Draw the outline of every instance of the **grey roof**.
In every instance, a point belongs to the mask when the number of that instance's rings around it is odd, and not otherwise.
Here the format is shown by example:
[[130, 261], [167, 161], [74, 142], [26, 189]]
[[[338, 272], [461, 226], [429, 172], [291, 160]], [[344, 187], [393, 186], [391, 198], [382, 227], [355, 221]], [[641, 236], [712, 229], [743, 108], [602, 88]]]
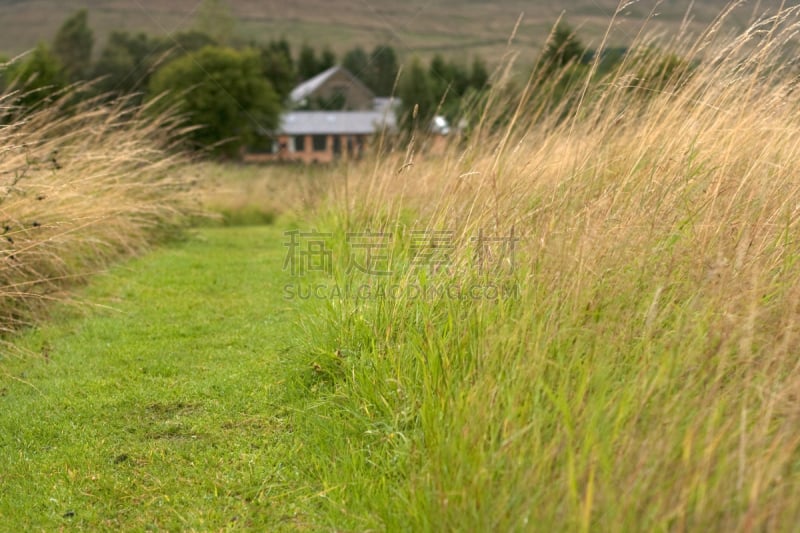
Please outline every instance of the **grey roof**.
[[393, 112], [367, 111], [295, 111], [286, 113], [281, 118], [281, 126], [278, 133], [293, 135], [338, 134], [373, 134], [385, 127], [391, 130], [397, 125]]
[[334, 66], [298, 85], [290, 92], [290, 100], [294, 102], [299, 102], [306, 98], [324, 83], [332, 75], [338, 70], [339, 66]]

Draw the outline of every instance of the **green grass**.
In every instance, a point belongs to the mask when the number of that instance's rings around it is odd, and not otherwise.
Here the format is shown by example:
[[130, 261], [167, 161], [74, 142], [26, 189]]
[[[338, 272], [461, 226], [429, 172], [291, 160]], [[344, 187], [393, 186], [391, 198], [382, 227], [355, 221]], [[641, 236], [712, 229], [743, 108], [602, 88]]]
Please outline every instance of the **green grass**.
[[[481, 129], [440, 157], [390, 153], [375, 161], [295, 176], [286, 170], [218, 167], [220, 177], [206, 198], [235, 210], [253, 205], [296, 221], [299, 229], [329, 232], [335, 267], [328, 284], [467, 287], [477, 283], [517, 283], [520, 291], [511, 298], [369, 298], [286, 300], [285, 235], [275, 228], [232, 227], [201, 230], [197, 237], [117, 269], [84, 296], [102, 305], [83, 317], [65, 316], [20, 338], [21, 354], [0, 361], [0, 524], [16, 530], [79, 526], [88, 529], [418, 531], [795, 531], [800, 520], [800, 241], [792, 237], [800, 232], [800, 104], [795, 79], [773, 69], [800, 27], [780, 17], [771, 38], [755, 27], [709, 62], [663, 86], [645, 97], [622, 71], [596, 89], [587, 83], [578, 112], [551, 118], [498, 99], [502, 116], [515, 109], [506, 133]], [[363, 276], [346, 261], [365, 251], [348, 232], [386, 232], [391, 240], [391, 276]], [[452, 230], [452, 256], [437, 269], [414, 269], [414, 230]], [[479, 248], [477, 237], [500, 237], [516, 235], [515, 254]]]
[[[764, 408], [746, 375], [757, 368], [731, 352], [705, 356], [716, 342], [713, 309], [679, 303], [648, 319], [654, 286], [619, 275], [592, 280], [575, 296], [541, 272], [545, 285], [526, 283], [518, 297], [495, 300], [285, 300], [285, 284], [298, 281], [283, 270], [286, 236], [274, 227], [206, 228], [187, 241], [123, 265], [95, 282], [83, 296], [98, 306], [77, 314], [64, 307], [52, 323], [21, 335], [17, 347], [28, 351], [0, 359], [0, 530], [54, 530], [62, 527], [89, 530], [263, 530], [412, 531], [568, 529], [732, 529], [749, 515], [781, 531], [794, 521], [796, 509], [779, 505], [796, 488], [797, 466], [791, 416], [776, 410], [770, 430], [751, 414]], [[334, 219], [320, 219], [315, 226], [335, 234], [327, 241], [337, 258], [346, 256], [344, 231]], [[454, 278], [400, 272], [387, 280], [394, 283], [442, 284]], [[335, 269], [333, 279], [341, 283], [375, 283], [370, 277]], [[408, 261], [408, 235], [398, 228], [395, 261]], [[664, 292], [663, 299], [686, 300], [677, 287]], [[781, 471], [762, 475], [766, 464], [776, 464]], [[682, 278], [687, 272], [678, 270], [659, 281]]]
[[301, 441], [292, 433], [290, 403], [281, 380], [289, 356], [297, 351], [299, 304], [282, 300], [280, 286], [284, 284], [282, 234], [274, 228], [207, 229], [179, 246], [157, 252], [116, 269], [99, 279], [84, 297], [100, 306], [79, 317], [67, 309], [54, 322], [22, 335], [17, 346], [34, 353], [2, 356], [0, 365], [0, 529], [17, 531], [74, 527], [92, 530], [192, 529], [201, 530], [242, 527], [259, 529], [294, 528], [303, 522], [295, 506], [308, 483], [294, 466]]

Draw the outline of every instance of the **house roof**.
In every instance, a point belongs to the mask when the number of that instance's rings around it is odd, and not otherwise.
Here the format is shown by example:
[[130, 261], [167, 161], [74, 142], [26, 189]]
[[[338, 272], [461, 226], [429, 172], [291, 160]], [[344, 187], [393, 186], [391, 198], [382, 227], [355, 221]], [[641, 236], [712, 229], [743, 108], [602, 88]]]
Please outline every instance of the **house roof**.
[[347, 70], [342, 67], [337, 65], [332, 67], [296, 86], [291, 92], [289, 96], [290, 100], [295, 103], [300, 103], [311, 95], [336, 73], [340, 71], [344, 73], [349, 78], [351, 83], [359, 85], [371, 93], [367, 87], [360, 80], [354, 76]]
[[370, 111], [295, 111], [284, 114], [281, 118], [281, 126], [278, 133], [291, 135], [340, 134], [346, 135], [373, 134], [383, 128], [394, 129], [396, 122], [394, 114], [390, 112]]

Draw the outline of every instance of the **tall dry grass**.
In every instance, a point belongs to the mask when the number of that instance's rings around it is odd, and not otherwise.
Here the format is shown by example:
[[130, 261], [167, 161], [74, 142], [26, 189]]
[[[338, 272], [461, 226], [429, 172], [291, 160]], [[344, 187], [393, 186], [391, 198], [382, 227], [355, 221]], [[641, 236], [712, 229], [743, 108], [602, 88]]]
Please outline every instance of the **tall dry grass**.
[[[695, 66], [663, 79], [663, 55], [632, 56], [610, 77], [577, 84], [568, 110], [542, 114], [533, 90], [516, 99], [491, 101], [476, 131], [441, 158], [418, 158], [413, 151], [350, 170], [332, 219], [340, 231], [384, 230], [393, 236], [394, 265], [408, 265], [410, 230], [435, 229], [454, 231], [452, 261], [438, 274], [400, 267], [390, 282], [468, 284], [502, 281], [520, 284], [518, 299], [348, 299], [329, 302], [327, 330], [315, 332], [324, 349], [315, 352], [314, 365], [325, 367], [327, 410], [316, 404], [318, 432], [336, 447], [337, 466], [321, 460], [315, 473], [325, 479], [321, 505], [353, 527], [409, 527], [415, 530], [515, 530], [560, 528], [587, 530], [792, 530], [800, 520], [800, 178], [800, 97], [796, 64], [798, 11], [790, 8], [731, 39], [716, 25], [695, 39], [679, 38], [665, 48]], [[510, 236], [519, 238], [513, 256], [497, 254], [501, 267], [487, 275], [476, 266], [475, 235]], [[336, 440], [328, 428], [333, 419], [351, 430], [347, 439]], [[504, 130], [492, 131], [493, 116], [511, 116]], [[352, 272], [339, 281], [377, 283]]]
[[112, 104], [95, 99], [76, 104], [78, 88], [74, 88], [33, 109], [23, 109], [18, 104], [23, 94], [11, 91], [0, 96], [0, 331], [7, 331], [35, 322], [50, 301], [64, 298], [65, 289], [122, 257], [141, 252], [154, 242], [173, 232], [181, 223], [187, 204], [185, 198], [188, 182], [182, 168], [186, 161], [170, 148], [181, 135], [176, 123], [168, 117], [154, 117], [144, 109], [133, 109], [122, 100]]
[[197, 177], [198, 186], [195, 192], [195, 199], [206, 214], [205, 221], [227, 225], [255, 225], [272, 223], [282, 216], [285, 221], [304, 217], [324, 203], [330, 189], [340, 178], [340, 170], [331, 166], [233, 164], [206, 161], [193, 165], [192, 171]]

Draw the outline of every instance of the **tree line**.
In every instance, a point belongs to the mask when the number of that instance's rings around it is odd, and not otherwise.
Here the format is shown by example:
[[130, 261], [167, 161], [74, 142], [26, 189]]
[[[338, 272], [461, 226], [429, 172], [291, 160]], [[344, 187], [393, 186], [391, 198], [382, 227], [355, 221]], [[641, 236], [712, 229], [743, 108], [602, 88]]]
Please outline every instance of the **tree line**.
[[[113, 99], [122, 97], [133, 106], [147, 101], [156, 112], [169, 108], [182, 114], [190, 124], [199, 125], [187, 135], [193, 148], [233, 157], [245, 146], [266, 142], [264, 134], [276, 128], [293, 87], [339, 63], [379, 96], [396, 95], [401, 104], [397, 112], [403, 130], [427, 129], [437, 114], [454, 124], [464, 120], [465, 109], [475, 109], [490, 89], [491, 77], [485, 60], [476, 56], [467, 64], [435, 54], [427, 63], [414, 56], [402, 67], [394, 48], [382, 44], [368, 51], [358, 45], [338, 58], [328, 46], [318, 49], [306, 43], [295, 54], [285, 38], [265, 42], [245, 41], [235, 38], [233, 18], [222, 0], [204, 0], [192, 29], [166, 37], [118, 31], [111, 32], [104, 47], [93, 60], [94, 37], [86, 10], [77, 11], [62, 24], [51, 43], [41, 43], [23, 59], [10, 64], [0, 71], [0, 89], [17, 89], [16, 106], [23, 111], [57, 97], [70, 85], [90, 81], [81, 91], [86, 97]], [[593, 56], [566, 24], [557, 25], [534, 65], [541, 92], [553, 106], [569, 97], [571, 84], [585, 76]], [[595, 73], [598, 77], [613, 70], [627, 54], [625, 49], [604, 50]], [[683, 65], [677, 58], [671, 58], [661, 74], [665, 78]], [[307, 103], [307, 109], [338, 109], [337, 101]]]
[[[95, 41], [87, 9], [78, 11], [64, 21], [51, 42], [41, 42], [23, 58], [13, 62], [0, 58], [0, 64], [7, 63], [0, 71], [0, 90], [16, 90], [15, 109], [20, 112], [42, 105], [60, 96], [71, 85], [84, 83], [79, 94], [86, 98], [113, 99], [123, 97], [132, 106], [152, 100], [155, 111], [170, 107], [185, 116], [190, 123], [202, 126], [188, 134], [193, 146], [221, 155], [235, 155], [241, 147], [258, 142], [264, 132], [277, 127], [280, 114], [287, 105], [287, 97], [294, 86], [339, 63], [339, 59], [328, 46], [318, 49], [309, 44], [302, 45], [296, 55], [285, 38], [275, 39], [265, 43], [238, 40], [233, 34], [230, 13], [221, 1], [205, 0], [192, 29], [166, 37], [120, 31], [111, 32], [102, 50], [93, 57]], [[341, 57], [342, 64], [377, 95], [390, 96], [399, 70], [398, 57], [392, 46], [380, 45], [368, 53], [358, 46]]]

